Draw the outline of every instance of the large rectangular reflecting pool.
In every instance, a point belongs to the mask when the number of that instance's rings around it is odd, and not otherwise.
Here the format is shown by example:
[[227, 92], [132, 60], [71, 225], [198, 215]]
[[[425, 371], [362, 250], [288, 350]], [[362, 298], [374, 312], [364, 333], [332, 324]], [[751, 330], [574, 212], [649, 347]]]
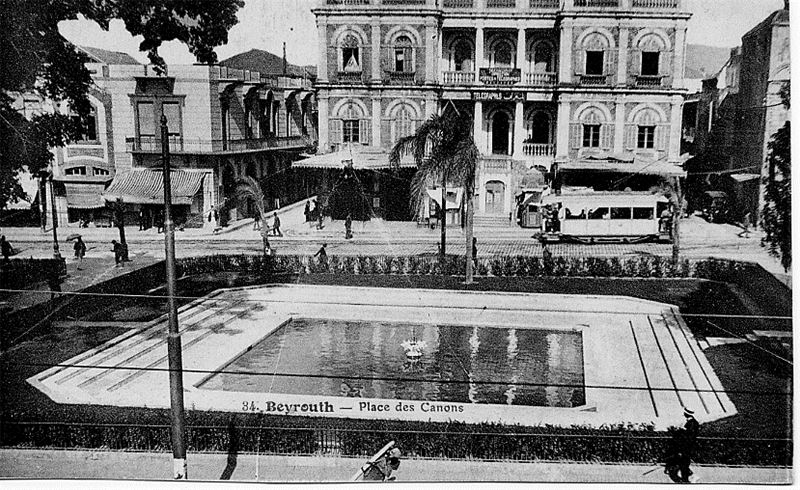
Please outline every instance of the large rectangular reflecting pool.
[[[567, 329], [552, 330], [517, 328], [459, 326], [295, 318], [275, 331], [206, 380], [200, 387], [204, 389], [241, 392], [344, 396], [371, 398], [558, 407], [577, 407], [585, 404], [582, 333]], [[402, 344], [412, 338], [425, 343], [421, 356], [417, 361], [410, 361]]]

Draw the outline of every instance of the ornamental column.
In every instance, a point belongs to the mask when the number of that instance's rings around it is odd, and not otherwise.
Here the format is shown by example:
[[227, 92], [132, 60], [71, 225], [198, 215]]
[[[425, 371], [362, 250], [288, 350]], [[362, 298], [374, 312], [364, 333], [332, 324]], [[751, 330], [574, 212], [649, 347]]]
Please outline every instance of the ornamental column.
[[382, 76], [380, 62], [380, 56], [381, 38], [380, 40], [381, 33], [380, 24], [373, 24], [371, 28], [371, 80], [374, 82], [379, 82], [382, 80]]
[[673, 162], [680, 162], [680, 149], [682, 125], [682, 116], [683, 100], [682, 96], [673, 96], [671, 103], [670, 128], [668, 150], [668, 161]]
[[475, 64], [475, 82], [478, 83], [480, 79], [480, 69], [484, 63], [484, 29], [482, 25], [478, 25], [476, 28], [476, 41]]
[[479, 152], [484, 153], [485, 151], [486, 137], [483, 130], [483, 114], [482, 101], [476, 99], [474, 110], [474, 117], [473, 138]]
[[318, 99], [318, 146], [320, 150], [320, 153], [328, 153], [329, 149], [329, 101], [327, 94], [323, 97], [321, 93]]
[[324, 20], [320, 19], [317, 24], [318, 30], [318, 59], [317, 80], [320, 82], [326, 82], [328, 79], [328, 49], [327, 28], [327, 24]]
[[524, 125], [524, 102], [521, 100], [517, 100], [515, 108], [514, 128], [513, 137], [513, 158], [516, 160], [520, 160], [524, 159], [524, 151], [523, 144], [525, 132]]
[[623, 86], [627, 84], [628, 59], [629, 53], [629, 29], [626, 27], [621, 27], [619, 34], [618, 65], [617, 70], [617, 84]]
[[568, 159], [569, 151], [570, 116], [570, 104], [569, 100], [565, 100], [562, 95], [559, 100], [557, 121], [556, 148], [556, 160], [566, 161]]
[[613, 151], [616, 153], [622, 153], [624, 150], [624, 140], [625, 118], [625, 108], [624, 101], [619, 100], [616, 102], [615, 113], [615, 119], [614, 136]]
[[573, 51], [573, 28], [571, 24], [563, 23], [561, 29], [560, 36], [559, 63], [559, 83], [571, 83], [572, 79], [573, 63], [572, 57]]
[[381, 99], [375, 95], [373, 95], [372, 102], [372, 120], [371, 125], [372, 139], [371, 146], [378, 147], [382, 147], [381, 136]]
[[521, 72], [521, 77], [524, 82], [525, 74], [522, 72], [525, 65], [526, 45], [526, 32], [524, 28], [519, 28], [517, 38], [517, 47], [516, 66]]

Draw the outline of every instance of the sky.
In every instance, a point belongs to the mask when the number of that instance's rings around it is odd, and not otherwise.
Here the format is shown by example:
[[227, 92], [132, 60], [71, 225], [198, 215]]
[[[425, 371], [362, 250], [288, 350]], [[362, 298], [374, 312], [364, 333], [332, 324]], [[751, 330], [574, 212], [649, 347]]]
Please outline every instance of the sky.
[[[216, 52], [220, 60], [254, 48], [266, 50], [280, 55], [285, 41], [288, 62], [299, 65], [314, 65], [317, 61], [317, 33], [313, 14], [309, 10], [317, 4], [317, 0], [246, 0], [245, 7], [238, 12], [239, 23], [230, 30], [228, 44], [217, 48]], [[744, 34], [774, 11], [783, 7], [783, 0], [684, 0], [684, 9], [693, 13], [687, 36], [688, 43], [724, 47], [734, 47], [739, 45]], [[135, 38], [126, 31], [121, 21], [113, 21], [108, 32], [104, 31], [92, 22], [84, 20], [62, 22], [58, 25], [62, 33], [72, 43], [128, 53], [143, 62], [147, 62], [146, 55], [138, 51], [139, 38]], [[159, 51], [168, 64], [190, 64], [196, 61], [185, 46], [177, 42], [163, 44]]]

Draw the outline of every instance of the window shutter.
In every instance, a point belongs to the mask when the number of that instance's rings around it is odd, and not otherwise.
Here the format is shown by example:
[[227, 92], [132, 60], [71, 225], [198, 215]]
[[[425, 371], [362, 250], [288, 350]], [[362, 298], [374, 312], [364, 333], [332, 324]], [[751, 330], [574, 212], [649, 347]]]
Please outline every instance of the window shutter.
[[574, 60], [575, 66], [574, 73], [577, 75], [582, 75], [585, 73], [586, 57], [586, 50], [580, 50], [575, 57], [575, 62]]
[[582, 144], [582, 133], [583, 125], [579, 123], [574, 123], [570, 125], [570, 136], [571, 148], [576, 149], [581, 148]]
[[613, 147], [613, 134], [614, 126], [611, 124], [602, 124], [600, 130], [600, 145], [603, 150], [611, 150]]
[[628, 150], [636, 150], [638, 131], [638, 126], [633, 124], [626, 125], [625, 138], [625, 148]]
[[371, 127], [369, 119], [361, 119], [359, 123], [359, 140], [361, 144], [366, 145], [370, 145]]
[[605, 75], [612, 75], [616, 73], [617, 69], [617, 55], [616, 57], [617, 51], [612, 49], [608, 49], [604, 51], [604, 65], [605, 63], [604, 72]]
[[642, 55], [642, 51], [639, 49], [635, 49], [630, 51], [632, 62], [630, 72], [633, 75], [640, 75], [641, 73]]
[[330, 119], [329, 122], [329, 143], [334, 144], [338, 144], [342, 143], [343, 139], [342, 120], [340, 119]]
[[655, 131], [655, 146], [657, 150], [662, 151], [666, 151], [667, 147], [668, 132], [669, 126], [665, 125], [657, 125]]

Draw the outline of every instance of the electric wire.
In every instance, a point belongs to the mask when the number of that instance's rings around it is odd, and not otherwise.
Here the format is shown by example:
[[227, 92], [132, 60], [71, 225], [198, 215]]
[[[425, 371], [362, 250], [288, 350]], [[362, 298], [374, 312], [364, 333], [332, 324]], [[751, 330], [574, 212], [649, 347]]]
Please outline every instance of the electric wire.
[[[179, 371], [184, 373], [247, 376], [272, 376], [297, 379], [321, 379], [421, 383], [445, 384], [450, 385], [467, 385], [474, 384], [505, 387], [512, 386], [539, 388], [546, 387], [596, 389], [627, 391], [644, 391], [673, 392], [677, 390], [673, 385], [668, 387], [590, 384], [560, 383], [551, 382], [543, 383], [533, 382], [509, 381], [437, 379], [424, 379], [409, 377], [365, 376], [329, 374], [301, 373], [223, 369], [214, 370], [190, 368], [174, 369], [167, 367], [145, 366], [126, 366], [100, 365], [73, 363], [48, 363], [5, 361], [5, 364], [26, 367], [67, 369], [72, 368], [113, 371], [154, 372], [168, 372]], [[794, 392], [790, 389], [785, 391], [746, 390], [732, 390], [708, 388], [677, 389], [687, 393], [716, 393], [780, 397], [792, 397]], [[254, 392], [252, 396], [263, 395]]]

